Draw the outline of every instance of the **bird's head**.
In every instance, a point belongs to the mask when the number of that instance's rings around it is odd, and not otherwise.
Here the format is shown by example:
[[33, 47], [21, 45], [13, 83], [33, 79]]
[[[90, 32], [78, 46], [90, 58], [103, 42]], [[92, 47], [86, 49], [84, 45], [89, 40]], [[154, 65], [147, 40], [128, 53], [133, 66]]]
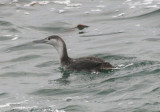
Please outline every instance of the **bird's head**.
[[64, 58], [62, 57], [64, 56], [68, 57], [66, 46], [66, 45], [62, 38], [57, 35], [54, 35], [50, 36], [46, 38], [39, 40], [32, 41], [35, 43], [44, 43], [49, 44], [55, 47], [55, 48], [58, 52], [58, 53], [60, 56], [60, 58]]
[[61, 37], [60, 37], [57, 35], [54, 35], [50, 36], [46, 38], [39, 40], [32, 41], [35, 43], [44, 43], [52, 45], [55, 47], [61, 47], [63, 42], [64, 42]]

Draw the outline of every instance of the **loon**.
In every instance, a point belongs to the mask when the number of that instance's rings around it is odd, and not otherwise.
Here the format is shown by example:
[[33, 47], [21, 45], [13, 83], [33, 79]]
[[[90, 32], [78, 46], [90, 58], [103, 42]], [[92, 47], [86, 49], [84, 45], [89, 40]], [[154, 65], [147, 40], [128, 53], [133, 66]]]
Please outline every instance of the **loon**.
[[81, 71], [95, 72], [99, 72], [105, 70], [109, 70], [115, 67], [110, 64], [111, 63], [106, 62], [102, 59], [97, 57], [85, 57], [74, 59], [69, 57], [67, 51], [66, 45], [63, 39], [57, 35], [53, 35], [51, 36], [50, 36], [41, 40], [36, 40], [32, 42], [37, 43], [44, 43], [49, 44], [53, 46], [54, 46], [58, 53], [59, 54], [61, 66], [65, 68], [70, 70]]

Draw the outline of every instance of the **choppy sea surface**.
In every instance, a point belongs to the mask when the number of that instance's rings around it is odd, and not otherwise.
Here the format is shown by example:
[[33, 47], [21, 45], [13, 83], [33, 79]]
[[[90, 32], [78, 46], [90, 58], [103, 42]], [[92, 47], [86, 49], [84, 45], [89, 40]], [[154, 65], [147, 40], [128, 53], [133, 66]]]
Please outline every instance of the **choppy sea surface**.
[[[43, 1], [39, 0], [35, 1], [31, 0], [0, 0], [0, 112], [160, 112], [160, 0], [53, 0]], [[58, 55], [55, 49], [51, 46], [43, 44], [38, 45], [32, 42], [34, 40], [41, 39], [54, 34], [61, 36], [65, 41], [67, 45], [67, 49], [70, 57], [76, 58], [86, 56], [96, 56], [104, 59], [119, 68], [101, 73], [95, 73], [75, 72], [69, 73], [60, 69]], [[79, 24], [83, 24], [89, 26], [89, 27], [82, 30], [75, 28]]]

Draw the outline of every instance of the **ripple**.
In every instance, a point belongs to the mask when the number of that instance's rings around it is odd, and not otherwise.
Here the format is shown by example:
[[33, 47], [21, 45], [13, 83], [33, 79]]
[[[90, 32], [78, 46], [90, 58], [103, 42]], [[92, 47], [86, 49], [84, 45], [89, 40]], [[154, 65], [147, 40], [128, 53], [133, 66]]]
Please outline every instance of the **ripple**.
[[19, 102], [7, 103], [3, 105], [0, 105], [0, 108], [6, 107], [19, 105], [24, 103], [28, 101], [29, 100], [27, 100]]
[[84, 106], [82, 107], [79, 105], [69, 105], [71, 106], [67, 106], [63, 108], [62, 109], [68, 112], [75, 112], [73, 111], [79, 112], [83, 112], [81, 111], [85, 110]]
[[101, 92], [97, 93], [97, 95], [107, 95], [111, 93], [117, 91], [113, 89], [106, 89], [108, 90], [99, 91]]
[[80, 37], [95, 37], [108, 35], [115, 35], [120, 34], [125, 32], [112, 32], [110, 33], [106, 33], [100, 34], [88, 35], [84, 35]]
[[30, 94], [38, 95], [51, 96], [57, 95], [61, 95], [74, 94], [80, 92], [80, 90], [76, 90], [64, 89], [42, 89], [38, 90]]
[[0, 36], [0, 41], [3, 41], [10, 40], [10, 37], [13, 35], [6, 35], [8, 36], [3, 35], [5, 36]]
[[47, 61], [49, 62], [45, 62], [35, 66], [41, 68], [43, 67], [46, 67], [53, 66], [53, 63], [55, 62], [51, 61]]
[[4, 50], [7, 52], [19, 51], [24, 50], [37, 49], [41, 49], [39, 48], [45, 49], [45, 46], [34, 46], [36, 45], [31, 42], [27, 42], [29, 43], [26, 43], [18, 45], [11, 47], [10, 47]]
[[128, 80], [135, 77], [139, 77], [146, 76], [152, 74], [159, 74], [160, 70], [159, 69], [159, 62], [149, 61], [142, 61], [140, 62], [132, 62], [134, 63], [130, 66], [129, 66], [126, 68], [119, 69], [118, 71], [114, 73], [114, 75], [110, 77], [103, 81], [101, 82], [103, 83], [110, 82], [114, 82], [118, 80]]
[[7, 95], [7, 93], [0, 93], [0, 97], [3, 96]]
[[20, 106], [16, 107], [13, 107], [15, 108], [4, 112], [66, 112], [63, 110], [55, 109], [51, 107], [45, 107], [43, 108], [35, 106], [30, 107], [24, 106]]
[[31, 60], [37, 58], [41, 57], [38, 55], [26, 55], [28, 56], [23, 56], [10, 60], [12, 62], [18, 62]]
[[156, 65], [160, 63], [159, 62], [153, 61], [140, 61], [138, 62], [134, 62], [134, 64], [130, 67], [133, 68], [140, 68], [138, 69], [142, 68], [146, 68], [144, 67], [148, 68], [152, 66], [152, 65]]
[[142, 17], [146, 17], [155, 16], [160, 14], [160, 9], [158, 9], [144, 14], [142, 14], [138, 16], [134, 16], [137, 18]]
[[30, 26], [30, 28], [40, 31], [54, 32], [56, 33], [59, 32], [63, 32], [67, 30], [69, 28], [61, 27], [56, 27], [48, 26], [44, 27], [46, 26], [41, 27], [41, 26], [38, 27]]
[[149, 41], [156, 42], [160, 41], [160, 39], [158, 38], [148, 38], [143, 40]]
[[45, 5], [50, 3], [50, 1], [42, 1], [36, 2], [38, 1], [33, 1], [29, 3], [24, 5], [24, 7], [26, 7], [33, 6], [37, 4], [41, 5]]
[[0, 21], [0, 25], [5, 26], [9, 26], [14, 25], [9, 22], [5, 21], [4, 21]]
[[160, 69], [158, 68], [159, 69], [155, 68], [157, 69], [151, 71], [150, 74], [156, 74], [160, 73]]
[[6, 30], [13, 33], [20, 33], [20, 31], [16, 28], [6, 28], [8, 29], [4, 29], [2, 30]]
[[27, 72], [23, 72], [20, 71], [16, 72], [6, 72], [0, 75], [0, 77], [14, 77], [12, 78], [21, 77], [26, 77], [33, 76], [31, 77], [43, 76], [45, 77], [46, 76], [50, 74], [46, 73], [39, 73]]
[[158, 87], [154, 89], [150, 92], [153, 93], [151, 92], [156, 92], [160, 93], [160, 87]]
[[118, 55], [111, 55], [101, 54], [97, 54], [97, 56], [100, 56], [106, 60], [108, 59], [115, 60], [132, 60], [137, 58], [135, 57], [130, 57]]
[[13, 109], [9, 110], [4, 112], [26, 112], [26, 110]]
[[[127, 17], [124, 17], [114, 18], [114, 20], [118, 20], [131, 19], [137, 19], [141, 18], [152, 17], [156, 16], [160, 14], [160, 9], [159, 9], [149, 12], [138, 15], [129, 17], [125, 16]], [[112, 19], [113, 19], [113, 18], [112, 17]]]
[[66, 112], [63, 110], [54, 109], [51, 107], [47, 107], [43, 108], [33, 108], [29, 111], [32, 112]]

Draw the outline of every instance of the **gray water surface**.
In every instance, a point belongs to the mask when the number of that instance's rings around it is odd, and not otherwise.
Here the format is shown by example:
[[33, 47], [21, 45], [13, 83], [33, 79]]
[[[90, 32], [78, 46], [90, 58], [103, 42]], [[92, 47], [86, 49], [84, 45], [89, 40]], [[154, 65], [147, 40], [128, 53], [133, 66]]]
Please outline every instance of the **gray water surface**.
[[[29, 0], [1, 0], [0, 3], [0, 73], [0, 112], [159, 112], [160, 110], [160, 56], [160, 1], [158, 0], [73, 0], [53, 0], [43, 1], [39, 0], [35, 1]], [[119, 68], [101, 73], [70, 72], [64, 71], [60, 68], [58, 55], [55, 49], [51, 46], [43, 44], [38, 45], [32, 42], [34, 40], [41, 39], [54, 34], [61, 36], [66, 41], [69, 56], [75, 58], [86, 56], [96, 56], [104, 59]], [[74, 28], [79, 24], [89, 25], [88, 28], [81, 30]]]

